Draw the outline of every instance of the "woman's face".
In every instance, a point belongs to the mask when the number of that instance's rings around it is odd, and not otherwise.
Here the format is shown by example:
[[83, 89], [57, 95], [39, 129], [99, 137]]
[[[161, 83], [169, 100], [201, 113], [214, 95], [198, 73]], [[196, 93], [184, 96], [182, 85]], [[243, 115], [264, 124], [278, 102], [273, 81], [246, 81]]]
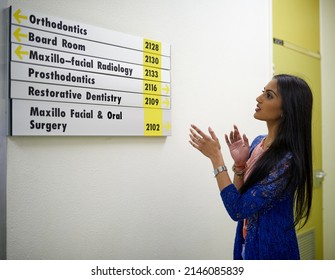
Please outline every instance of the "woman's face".
[[282, 98], [279, 92], [277, 85], [277, 80], [273, 79], [265, 86], [262, 94], [256, 98], [257, 104], [254, 115], [256, 119], [265, 121], [269, 123], [277, 123], [282, 115]]

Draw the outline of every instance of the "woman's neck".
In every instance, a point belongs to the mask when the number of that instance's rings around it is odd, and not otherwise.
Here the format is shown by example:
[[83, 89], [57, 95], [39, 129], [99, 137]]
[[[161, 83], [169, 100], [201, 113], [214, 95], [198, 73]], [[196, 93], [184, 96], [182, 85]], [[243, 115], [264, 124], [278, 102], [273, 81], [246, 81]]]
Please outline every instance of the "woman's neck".
[[275, 139], [277, 135], [277, 131], [278, 125], [276, 124], [272, 124], [272, 125], [268, 123], [267, 125], [268, 127], [268, 133], [266, 138], [264, 144], [269, 147], [273, 142]]

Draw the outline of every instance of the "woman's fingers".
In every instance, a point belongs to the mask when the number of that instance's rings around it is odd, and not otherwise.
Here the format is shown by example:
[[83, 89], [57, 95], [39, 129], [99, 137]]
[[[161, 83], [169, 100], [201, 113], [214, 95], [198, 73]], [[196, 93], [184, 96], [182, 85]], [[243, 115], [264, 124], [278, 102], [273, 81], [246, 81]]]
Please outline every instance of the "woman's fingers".
[[231, 143], [227, 134], [225, 134], [225, 140], [228, 147], [230, 147]]
[[244, 133], [243, 135], [243, 139], [244, 145], [248, 147], [249, 146], [249, 142], [248, 139]]
[[218, 139], [214, 131], [213, 131], [211, 127], [209, 127], [208, 130], [213, 140], [218, 141]]
[[203, 130], [201, 130], [196, 126], [192, 124], [191, 127], [193, 130], [193, 134], [195, 135], [199, 134], [197, 135], [203, 138], [207, 136], [204, 132], [201, 131]]
[[238, 129], [236, 125], [235, 126], [234, 124], [232, 132], [231, 130], [229, 134], [229, 139], [227, 135], [225, 136], [227, 144], [228, 144], [228, 146], [242, 139]]
[[191, 125], [190, 134], [191, 139], [195, 142], [199, 142], [205, 135], [199, 128], [194, 125]]

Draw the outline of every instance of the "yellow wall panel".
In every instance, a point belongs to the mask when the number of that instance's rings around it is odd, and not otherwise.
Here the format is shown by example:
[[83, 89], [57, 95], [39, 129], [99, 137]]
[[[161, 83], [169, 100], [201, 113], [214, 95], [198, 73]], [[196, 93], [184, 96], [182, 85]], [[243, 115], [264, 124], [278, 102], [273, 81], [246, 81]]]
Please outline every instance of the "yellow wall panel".
[[273, 35], [275, 38], [284, 39], [290, 42], [315, 52], [320, 52], [320, 35], [319, 12], [319, 0], [273, 0], [273, 22]]
[[[273, 54], [274, 70], [275, 74], [285, 73], [299, 76], [306, 80], [312, 89], [313, 95], [313, 118], [312, 122], [313, 144], [313, 170], [322, 170], [322, 152], [321, 99], [321, 63], [320, 59], [308, 53], [319, 53], [320, 47], [319, 0], [273, 0], [273, 37], [284, 41], [284, 45], [273, 44]], [[322, 210], [322, 188], [315, 181], [315, 189], [313, 195], [313, 202], [311, 214], [309, 221], [303, 229], [298, 232], [301, 233], [311, 230], [315, 230], [315, 259], [323, 259], [323, 233]], [[296, 50], [285, 46], [285, 41], [297, 46]], [[305, 53], [298, 51], [305, 48]]]

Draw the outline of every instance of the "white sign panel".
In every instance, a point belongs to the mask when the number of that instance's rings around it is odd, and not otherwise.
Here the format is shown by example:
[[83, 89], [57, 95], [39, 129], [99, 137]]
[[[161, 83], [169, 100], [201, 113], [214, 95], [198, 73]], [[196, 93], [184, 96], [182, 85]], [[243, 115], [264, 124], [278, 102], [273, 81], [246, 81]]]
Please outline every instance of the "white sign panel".
[[[127, 62], [140, 65], [143, 64], [143, 46], [139, 49], [132, 49], [128, 47], [124, 47], [117, 45], [109, 44], [99, 41], [89, 41], [64, 35], [51, 33], [45, 31], [37, 30], [15, 25], [13, 25], [11, 35], [11, 41], [20, 44], [49, 49], [59, 51], [61, 47], [63, 52], [78, 54], [85, 54], [85, 56], [96, 57], [100, 54], [103, 54], [102, 58], [106, 59], [117, 60], [121, 62]], [[165, 47], [166, 54], [162, 54], [158, 55], [153, 53], [146, 53], [144, 58], [146, 62], [152, 61], [151, 66], [155, 67], [158, 63], [162, 69], [170, 69], [170, 48]], [[115, 34], [119, 35], [119, 33], [112, 32], [106, 29], [103, 33], [110, 38]], [[74, 46], [70, 49], [63, 46], [62, 42], [70, 42]], [[18, 53], [25, 51], [23, 50], [19, 50]], [[101, 40], [107, 39], [104, 36]], [[139, 38], [139, 41], [144, 40]]]
[[166, 109], [170, 109], [170, 96], [159, 96], [137, 93], [139, 94], [123, 91], [115, 91], [91, 88], [77, 87], [72, 87], [65, 85], [58, 85], [20, 81], [11, 81], [11, 98], [16, 99], [42, 100], [56, 102], [80, 103], [113, 106], [142, 107]]
[[10, 91], [12, 124], [11, 135], [123, 135], [164, 136], [171, 135], [171, 92], [170, 69], [170, 45], [97, 27], [43, 15], [11, 6], [10, 15], [10, 47]]
[[98, 135], [102, 136], [115, 135], [143, 135], [143, 128], [149, 133], [153, 131], [159, 132], [163, 135], [167, 134], [170, 130], [170, 110], [161, 110], [163, 115], [162, 118], [165, 120], [162, 124], [158, 123], [147, 123], [145, 128], [143, 127], [144, 119], [143, 108], [114, 106], [100, 106], [90, 105], [82, 106], [81, 104], [69, 103], [61, 103], [38, 101], [33, 101], [14, 99], [12, 103], [13, 108], [17, 113], [13, 115], [12, 124], [13, 122], [13, 135], [51, 135], [82, 135], [86, 132], [87, 135]]

